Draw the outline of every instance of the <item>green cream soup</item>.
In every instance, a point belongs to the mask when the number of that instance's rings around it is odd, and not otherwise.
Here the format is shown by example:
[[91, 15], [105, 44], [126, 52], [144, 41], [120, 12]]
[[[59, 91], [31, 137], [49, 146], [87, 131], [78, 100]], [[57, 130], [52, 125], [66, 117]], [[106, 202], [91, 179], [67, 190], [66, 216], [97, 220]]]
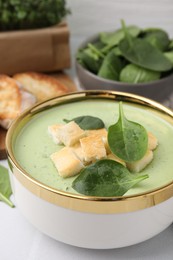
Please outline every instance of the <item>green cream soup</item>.
[[[50, 158], [51, 154], [61, 149], [64, 146], [56, 145], [48, 133], [48, 126], [57, 123], [64, 123], [63, 119], [70, 119], [84, 115], [89, 115], [98, 117], [104, 121], [106, 128], [115, 123], [118, 118], [118, 102], [113, 100], [89, 99], [65, 104], [58, 105], [37, 113], [28, 121], [16, 137], [13, 148], [16, 159], [21, 166], [30, 176], [44, 184], [56, 189], [73, 193], [77, 193], [72, 187], [71, 185], [73, 181], [77, 176], [64, 179], [60, 177], [55, 167]], [[124, 102], [123, 105], [125, 115], [129, 120], [137, 122], [144, 126], [148, 132], [150, 131], [157, 137], [159, 144], [154, 153], [154, 159], [140, 174], [148, 174], [149, 178], [141, 182], [128, 191], [125, 195], [133, 195], [153, 190], [163, 186], [173, 181], [173, 126], [162, 118], [152, 109], [144, 109], [144, 107], [139, 105], [134, 105]]]

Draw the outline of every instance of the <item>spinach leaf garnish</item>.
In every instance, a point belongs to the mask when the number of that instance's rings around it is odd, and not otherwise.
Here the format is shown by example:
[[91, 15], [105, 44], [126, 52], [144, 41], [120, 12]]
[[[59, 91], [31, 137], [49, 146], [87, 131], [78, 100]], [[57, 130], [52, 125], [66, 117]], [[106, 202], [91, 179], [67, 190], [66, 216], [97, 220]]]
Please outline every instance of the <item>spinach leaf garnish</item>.
[[64, 122], [69, 123], [67, 122], [75, 121], [75, 123], [79, 125], [83, 130], [91, 130], [104, 128], [104, 123], [101, 119], [97, 117], [90, 116], [86, 115], [88, 116], [81, 116], [68, 120], [70, 119], [64, 119]]
[[143, 68], [133, 64], [127, 64], [121, 71], [120, 76], [120, 80], [121, 82], [136, 83], [143, 83], [148, 82], [159, 79], [161, 75], [161, 73], [159, 72], [153, 71], [146, 69]]
[[112, 160], [104, 159], [97, 162], [83, 169], [78, 177], [73, 181], [72, 186], [76, 191], [82, 194], [90, 196], [110, 197], [113, 196], [122, 196], [130, 189], [135, 185], [148, 177], [148, 175], [131, 174], [126, 167], [117, 162]]
[[108, 129], [108, 143], [110, 148], [112, 152], [120, 158], [127, 162], [131, 162], [139, 160], [144, 156], [147, 150], [148, 144], [148, 137], [146, 129], [141, 125], [135, 122], [129, 121], [125, 116], [123, 111], [122, 102], [120, 102], [119, 105], [119, 118], [117, 122], [113, 125], [111, 125]]
[[164, 71], [168, 71], [172, 69], [172, 65], [170, 61], [165, 57], [163, 53], [148, 42], [144, 39], [136, 38], [133, 37], [129, 34], [124, 22], [122, 20], [122, 25], [124, 30], [125, 36], [125, 38], [120, 42], [119, 47], [122, 54], [126, 59], [132, 63], [142, 67], [148, 69], [155, 71], [160, 71], [160, 72]]
[[0, 165], [0, 201], [2, 201], [9, 205], [10, 207], [14, 207], [14, 204], [9, 200], [11, 199], [9, 199], [12, 193], [11, 187], [9, 179], [8, 170], [4, 167]]

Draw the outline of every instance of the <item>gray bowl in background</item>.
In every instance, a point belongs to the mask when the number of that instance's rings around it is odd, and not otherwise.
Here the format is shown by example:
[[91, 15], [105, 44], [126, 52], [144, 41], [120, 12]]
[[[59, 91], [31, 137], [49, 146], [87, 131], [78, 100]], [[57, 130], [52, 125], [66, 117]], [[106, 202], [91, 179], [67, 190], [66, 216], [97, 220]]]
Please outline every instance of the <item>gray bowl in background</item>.
[[[162, 102], [168, 99], [173, 91], [173, 73], [168, 76], [158, 80], [147, 83], [138, 83], [134, 84], [116, 81], [105, 79], [98, 76], [92, 73], [85, 68], [80, 65], [76, 59], [75, 65], [76, 69], [77, 78], [82, 88], [89, 90], [110, 90], [126, 92], [135, 94], [139, 95], [155, 100], [159, 102]], [[79, 46], [78, 50], [86, 47], [88, 43], [93, 43], [97, 41], [99, 36], [100, 35], [96, 35], [94, 36], [89, 38], [85, 41]]]

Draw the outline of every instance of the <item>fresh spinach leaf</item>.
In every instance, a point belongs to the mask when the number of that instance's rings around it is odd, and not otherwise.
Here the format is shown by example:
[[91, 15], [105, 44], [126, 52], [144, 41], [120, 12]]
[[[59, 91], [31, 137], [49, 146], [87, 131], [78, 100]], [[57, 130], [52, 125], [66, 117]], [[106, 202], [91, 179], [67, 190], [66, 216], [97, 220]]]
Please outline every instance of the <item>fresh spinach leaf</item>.
[[9, 177], [8, 172], [8, 170], [4, 167], [0, 165], [0, 200], [4, 202], [10, 206], [10, 207], [14, 207], [14, 204], [9, 200], [11, 199], [9, 199], [12, 193]]
[[169, 46], [169, 42], [170, 42], [168, 34], [164, 30], [157, 28], [148, 28], [150, 29], [146, 29], [145, 32], [144, 39], [150, 43], [152, 45], [157, 48], [161, 51], [163, 51], [167, 50], [168, 46]]
[[100, 39], [97, 40], [91, 44], [93, 45], [99, 50], [101, 51], [103, 47], [104, 49], [105, 45], [105, 44], [100, 41]]
[[76, 55], [76, 59], [78, 62], [80, 64], [85, 68], [87, 69], [87, 65], [86, 67], [84, 60], [85, 60], [85, 55], [83, 53], [83, 49], [82, 49], [78, 50], [78, 51]]
[[122, 56], [122, 54], [118, 46], [114, 48], [113, 47], [113, 51], [116, 56]]
[[108, 129], [108, 143], [110, 148], [112, 152], [120, 158], [127, 162], [131, 162], [139, 160], [144, 156], [147, 150], [148, 144], [148, 137], [146, 129], [141, 125], [135, 122], [134, 122], [127, 120], [125, 116], [123, 111], [122, 102], [120, 102], [119, 105], [119, 118], [117, 122], [113, 125], [111, 125]]
[[168, 59], [169, 59], [173, 66], [173, 51], [169, 51], [171, 52], [165, 52], [164, 54], [167, 58]]
[[165, 57], [163, 53], [153, 46], [148, 42], [144, 39], [136, 38], [132, 37], [128, 32], [127, 28], [126, 28], [124, 23], [122, 23], [124, 30], [125, 34], [125, 38], [121, 41], [119, 45], [120, 51], [121, 51], [123, 56], [130, 62], [137, 65], [150, 70], [162, 72], [163, 71], [168, 71], [172, 69], [172, 65], [170, 61]]
[[89, 42], [88, 47], [91, 51], [94, 51], [92, 52], [96, 54], [94, 55], [96, 55], [100, 58], [104, 59], [105, 55], [100, 51], [101, 50], [97, 48], [96, 45], [94, 45], [90, 43]]
[[100, 118], [91, 116], [81, 116], [74, 118], [70, 120], [66, 119], [64, 119], [64, 122], [69, 123], [67, 122], [75, 121], [75, 123], [79, 125], [83, 130], [89, 130], [100, 129], [105, 127], [104, 123]]
[[76, 57], [79, 63], [90, 71], [96, 74], [99, 70], [103, 60], [103, 58], [102, 58], [95, 52], [92, 51], [94, 50], [90, 50], [92, 49], [88, 47], [84, 49], [79, 51], [78, 52]]
[[[120, 29], [119, 29], [114, 32], [110, 32], [106, 33], [104, 32], [100, 33], [100, 38], [101, 42], [103, 42], [106, 46], [102, 48], [102, 53], [108, 53], [113, 47], [117, 46], [124, 37], [124, 32], [122, 28]], [[129, 26], [127, 27], [130, 34], [131, 35], [134, 37], [136, 37], [138, 36], [140, 32], [140, 28], [136, 26]]]
[[[114, 32], [104, 32], [100, 33], [100, 38], [101, 42], [102, 42], [107, 45], [115, 46], [119, 44], [119, 43], [124, 37], [124, 32], [122, 28], [119, 29]], [[139, 34], [141, 30], [139, 27], [135, 26], [128, 26], [127, 28], [130, 35], [134, 36], [132, 37], [137, 37]]]
[[115, 54], [114, 50], [110, 51], [112, 52], [109, 52], [103, 61], [103, 62], [99, 70], [98, 75], [99, 76], [103, 78], [104, 78], [112, 80], [119, 80], [119, 76], [121, 69], [122, 71], [123, 65], [123, 64], [120, 58]]
[[173, 49], [173, 39], [172, 39], [169, 44], [168, 49], [171, 50]]
[[112, 160], [104, 159], [97, 162], [83, 169], [78, 177], [73, 181], [72, 186], [76, 191], [82, 194], [90, 196], [109, 197], [118, 196], [122, 196], [130, 189], [135, 185], [148, 177], [148, 175], [143, 175], [131, 174], [126, 167], [117, 162]]
[[139, 67], [139, 66], [132, 64], [127, 64], [121, 71], [120, 76], [120, 80], [121, 82], [134, 83], [141, 83], [150, 82], [159, 79], [161, 75], [160, 72], [153, 71]]

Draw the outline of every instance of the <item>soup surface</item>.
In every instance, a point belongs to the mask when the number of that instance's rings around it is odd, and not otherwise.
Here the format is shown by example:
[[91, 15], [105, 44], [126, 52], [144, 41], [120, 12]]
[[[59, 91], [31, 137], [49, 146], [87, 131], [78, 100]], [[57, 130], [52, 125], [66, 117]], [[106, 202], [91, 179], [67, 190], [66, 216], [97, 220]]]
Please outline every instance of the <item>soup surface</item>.
[[[13, 148], [16, 159], [20, 165], [30, 176], [44, 184], [56, 189], [73, 193], [77, 193], [71, 186], [72, 182], [77, 176], [64, 179], [58, 175], [58, 173], [49, 156], [63, 147], [54, 143], [48, 132], [48, 126], [57, 123], [64, 123], [63, 119], [71, 119], [78, 116], [87, 115], [95, 116], [100, 118], [104, 121], [106, 128], [115, 123], [118, 118], [118, 102], [113, 100], [91, 99], [78, 101], [72, 103], [62, 104], [37, 113], [29, 120], [16, 137]], [[134, 195], [156, 189], [173, 181], [173, 161], [172, 157], [173, 153], [173, 125], [162, 118], [152, 109], [144, 109], [144, 106], [140, 105], [133, 105], [130, 103], [123, 102], [124, 113], [129, 120], [137, 122], [144, 126], [147, 130], [152, 132], [158, 139], [159, 145], [154, 152], [154, 159], [140, 174], [148, 174], [149, 178], [141, 182], [127, 192], [125, 195]]]

